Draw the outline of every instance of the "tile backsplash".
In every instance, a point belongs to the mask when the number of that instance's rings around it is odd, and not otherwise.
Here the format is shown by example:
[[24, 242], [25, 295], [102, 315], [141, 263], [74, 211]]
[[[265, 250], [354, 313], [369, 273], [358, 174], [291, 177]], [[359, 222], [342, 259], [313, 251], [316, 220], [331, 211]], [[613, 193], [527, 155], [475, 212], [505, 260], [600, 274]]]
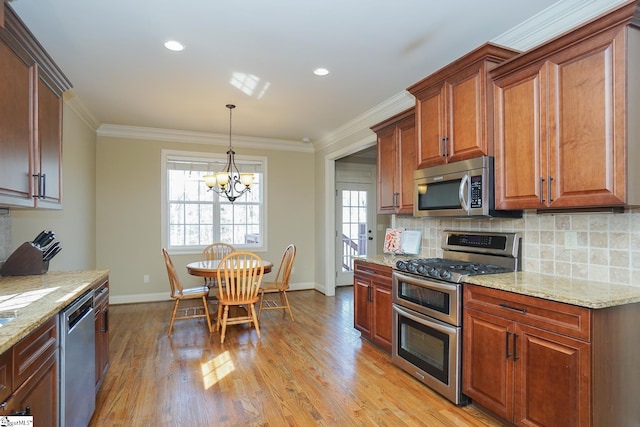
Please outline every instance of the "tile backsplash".
[[0, 264], [4, 262], [8, 258], [10, 254], [11, 236], [11, 223], [10, 218], [9, 211], [0, 209]]
[[437, 219], [425, 219], [397, 216], [395, 220], [395, 226], [415, 230], [422, 230], [422, 257], [442, 257], [441, 238], [443, 230], [496, 231], [521, 232], [523, 240], [523, 270], [572, 278], [640, 286], [640, 210], [635, 209], [624, 213], [548, 214], [525, 213], [521, 219], [463, 220]]

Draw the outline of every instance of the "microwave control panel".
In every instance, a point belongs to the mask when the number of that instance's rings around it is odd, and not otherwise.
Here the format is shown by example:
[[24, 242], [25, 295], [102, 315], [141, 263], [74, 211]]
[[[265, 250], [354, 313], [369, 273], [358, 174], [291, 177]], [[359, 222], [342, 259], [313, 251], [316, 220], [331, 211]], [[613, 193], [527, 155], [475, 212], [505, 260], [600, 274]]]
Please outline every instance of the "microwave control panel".
[[470, 201], [470, 208], [482, 208], [482, 175], [478, 175], [476, 176], [472, 176], [470, 180], [470, 190], [471, 194]]

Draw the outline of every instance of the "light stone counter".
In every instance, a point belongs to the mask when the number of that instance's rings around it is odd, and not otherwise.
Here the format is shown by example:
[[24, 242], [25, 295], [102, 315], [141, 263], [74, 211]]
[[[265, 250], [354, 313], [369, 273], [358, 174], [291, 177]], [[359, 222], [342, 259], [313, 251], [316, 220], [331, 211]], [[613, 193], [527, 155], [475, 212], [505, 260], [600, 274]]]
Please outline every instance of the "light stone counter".
[[640, 287], [627, 286], [560, 277], [527, 272], [509, 273], [472, 276], [466, 279], [464, 283], [469, 283], [530, 296], [538, 297], [559, 302], [595, 309], [603, 308], [640, 302]]
[[0, 277], [0, 319], [14, 314], [15, 318], [0, 326], [0, 355], [6, 351], [46, 321], [57, 314], [74, 300], [88, 290], [104, 281], [108, 276], [110, 270], [90, 270], [87, 271], [51, 272], [41, 275]]
[[411, 256], [407, 256], [387, 254], [375, 254], [377, 255], [356, 257], [355, 256], [354, 260], [360, 260], [380, 265], [394, 268], [398, 260], [405, 259], [415, 259], [415, 255]]
[[[561, 277], [528, 272], [517, 272], [488, 275], [471, 276], [464, 282], [487, 287], [545, 299], [594, 309], [603, 308], [640, 302], [640, 287], [620, 285]], [[394, 256], [390, 254], [375, 254], [377, 255], [354, 258], [368, 262], [393, 268], [397, 260], [415, 258], [415, 256]]]

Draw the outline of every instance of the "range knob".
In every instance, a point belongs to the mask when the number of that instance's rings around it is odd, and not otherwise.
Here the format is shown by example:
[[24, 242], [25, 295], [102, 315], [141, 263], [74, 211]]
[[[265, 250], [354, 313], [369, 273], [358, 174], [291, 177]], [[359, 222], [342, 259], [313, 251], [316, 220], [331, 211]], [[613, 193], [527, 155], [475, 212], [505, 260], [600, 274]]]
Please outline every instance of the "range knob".
[[452, 273], [448, 270], [445, 269], [440, 272], [440, 278], [444, 279], [445, 280], [450, 280], [452, 276]]
[[406, 262], [402, 260], [398, 260], [396, 263], [396, 268], [400, 270], [405, 271], [407, 270], [407, 264]]
[[422, 264], [417, 267], [417, 273], [421, 274], [422, 275], [428, 275], [428, 267]]
[[410, 272], [415, 273], [417, 269], [417, 265], [415, 263], [409, 262], [407, 266], [407, 270]]
[[432, 277], [438, 278], [438, 271], [436, 267], [430, 267], [428, 270], [427, 274]]

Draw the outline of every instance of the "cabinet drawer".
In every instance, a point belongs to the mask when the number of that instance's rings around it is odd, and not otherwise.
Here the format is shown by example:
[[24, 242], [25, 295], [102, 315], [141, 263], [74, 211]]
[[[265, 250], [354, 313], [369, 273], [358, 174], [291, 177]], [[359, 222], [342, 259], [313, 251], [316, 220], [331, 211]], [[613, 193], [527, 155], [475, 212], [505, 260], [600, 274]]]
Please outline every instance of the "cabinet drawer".
[[521, 323], [587, 341], [591, 341], [591, 309], [575, 306], [524, 295], [479, 286], [464, 284], [463, 289], [465, 309], [470, 308], [475, 309]]
[[363, 276], [367, 277], [376, 276], [380, 276], [383, 278], [391, 279], [392, 272], [392, 268], [387, 266], [361, 261], [356, 260], [354, 263], [354, 273]]
[[48, 359], [50, 355], [55, 353], [58, 347], [57, 334], [57, 316], [55, 316], [39, 327], [19, 342], [13, 348], [13, 359], [14, 363], [13, 374], [14, 385], [16, 388], [43, 366]]

